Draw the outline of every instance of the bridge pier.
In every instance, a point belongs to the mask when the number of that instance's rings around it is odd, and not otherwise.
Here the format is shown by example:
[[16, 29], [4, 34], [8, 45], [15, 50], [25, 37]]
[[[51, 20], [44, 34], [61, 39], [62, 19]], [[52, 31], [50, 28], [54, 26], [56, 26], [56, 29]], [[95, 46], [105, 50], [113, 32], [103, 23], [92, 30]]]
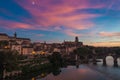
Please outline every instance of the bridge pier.
[[96, 65], [97, 64], [96, 60], [97, 62], [96, 57], [95, 55], [93, 58], [93, 64]]
[[79, 62], [76, 62], [76, 68], [79, 68]]
[[103, 66], [106, 66], [106, 57], [104, 57], [103, 60]]
[[118, 64], [117, 57], [114, 57], [114, 67], [118, 67]]
[[[116, 56], [113, 56], [114, 60], [114, 67], [118, 67], [118, 63], [117, 58]], [[106, 57], [104, 57], [103, 60], [103, 66], [106, 66], [107, 65], [106, 61]]]

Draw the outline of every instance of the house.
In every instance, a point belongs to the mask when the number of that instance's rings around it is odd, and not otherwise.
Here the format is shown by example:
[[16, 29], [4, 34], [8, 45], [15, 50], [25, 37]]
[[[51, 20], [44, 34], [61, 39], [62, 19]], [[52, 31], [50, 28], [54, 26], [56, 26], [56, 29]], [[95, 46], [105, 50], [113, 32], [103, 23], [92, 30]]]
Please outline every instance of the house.
[[22, 54], [22, 45], [21, 45], [17, 43], [13, 44], [12, 43], [11, 50], [15, 50], [16, 51], [20, 54]]
[[27, 55], [34, 54], [35, 53], [33, 47], [29, 47], [25, 46], [23, 47], [22, 48], [22, 53], [23, 55]]
[[9, 36], [8, 35], [4, 33], [0, 33], [0, 41], [9, 41]]
[[28, 38], [23, 38], [17, 37], [17, 35], [15, 31], [14, 36], [8, 36], [8, 35], [4, 33], [0, 33], [0, 41], [8, 41], [9, 45], [8, 45], [12, 51], [13, 50], [18, 51], [19, 54], [31, 54], [33, 50], [33, 47], [31, 47], [31, 40]]

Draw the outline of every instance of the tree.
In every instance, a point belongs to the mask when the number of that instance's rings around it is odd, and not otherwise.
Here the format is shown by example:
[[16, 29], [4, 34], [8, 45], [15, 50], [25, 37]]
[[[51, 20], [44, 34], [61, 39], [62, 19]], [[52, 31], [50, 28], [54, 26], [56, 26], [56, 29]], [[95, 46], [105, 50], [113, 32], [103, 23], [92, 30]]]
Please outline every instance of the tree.
[[81, 47], [79, 48], [74, 52], [80, 56], [86, 56], [92, 53], [92, 50], [86, 47]]
[[6, 48], [4, 47], [9, 45], [9, 42], [7, 41], [0, 41], [0, 48]]
[[120, 56], [120, 48], [116, 48], [118, 49], [114, 50], [115, 53]]
[[18, 55], [17, 52], [16, 52], [9, 50], [0, 50], [0, 80], [2, 80], [3, 79], [4, 71], [12, 71], [16, 69], [17, 69], [18, 65], [17, 67], [17, 63], [18, 59], [17, 60]]
[[49, 57], [50, 64], [51, 62], [53, 66], [56, 66], [61, 67], [62, 66], [62, 62], [63, 60], [60, 53], [59, 52], [55, 52], [50, 56]]
[[63, 66], [63, 59], [60, 53], [58, 52], [53, 52], [53, 53], [50, 57], [49, 55], [49, 60], [52, 65], [51, 69], [53, 74], [53, 75], [58, 76], [56, 75], [60, 74], [61, 71], [60, 68], [61, 67]]
[[90, 49], [87, 47], [81, 47], [79, 48], [75, 50], [74, 49], [74, 53], [78, 56], [79, 56], [80, 60], [82, 60], [82, 62], [88, 63], [88, 59], [89, 55], [92, 55], [93, 51], [92, 53], [92, 49]]

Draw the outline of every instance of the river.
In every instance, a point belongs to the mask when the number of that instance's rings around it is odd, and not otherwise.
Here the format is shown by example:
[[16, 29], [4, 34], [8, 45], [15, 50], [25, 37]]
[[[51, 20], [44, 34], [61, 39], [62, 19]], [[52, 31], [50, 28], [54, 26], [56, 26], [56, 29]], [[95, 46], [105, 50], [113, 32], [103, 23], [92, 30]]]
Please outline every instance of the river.
[[61, 71], [59, 75], [54, 75], [51, 73], [47, 75], [43, 78], [40, 78], [36, 77], [36, 80], [120, 80], [120, 58], [118, 58], [118, 65], [119, 65], [118, 67], [114, 67], [113, 64], [113, 58], [111, 56], [107, 56], [109, 57], [106, 57], [107, 65], [105, 66], [102, 65], [102, 61], [100, 58], [101, 62], [97, 62], [97, 65], [89, 64], [80, 64], [79, 67], [73, 66], [70, 65], [65, 68], [61, 68]]

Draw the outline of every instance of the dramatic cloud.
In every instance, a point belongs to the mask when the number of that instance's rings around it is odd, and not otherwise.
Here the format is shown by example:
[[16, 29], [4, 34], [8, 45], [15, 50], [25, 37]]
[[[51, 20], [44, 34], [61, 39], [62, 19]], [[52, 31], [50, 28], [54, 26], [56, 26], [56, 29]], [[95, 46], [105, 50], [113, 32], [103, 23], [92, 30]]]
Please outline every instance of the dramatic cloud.
[[83, 35], [81, 34], [76, 33], [71, 30], [66, 30], [63, 32], [70, 36], [75, 36], [73, 37], [78, 36], [79, 37]]
[[103, 37], [120, 37], [120, 32], [100, 32], [99, 35]]
[[[7, 2], [4, 0], [2, 0], [0, 3], [0, 31], [4, 32], [6, 29], [8, 32], [9, 33], [16, 30], [21, 33], [21, 30], [26, 30], [28, 31], [26, 35], [27, 37], [27, 35], [33, 39], [36, 40], [42, 38], [38, 38], [38, 37], [42, 37], [43, 42], [44, 40], [51, 41], [57, 41], [55, 42], [61, 41], [65, 39], [72, 39], [69, 37], [78, 36], [79, 36], [81, 40], [88, 42], [86, 43], [91, 43], [88, 41], [90, 41], [94, 43], [94, 44], [91, 45], [102, 45], [106, 44], [106, 45], [110, 43], [110, 41], [118, 41], [120, 36], [120, 31], [119, 33], [120, 25], [119, 23], [120, 19], [120, 14], [119, 16], [120, 10], [120, 4], [119, 6], [120, 0], [8, 0]], [[113, 42], [116, 44], [111, 43], [111, 46], [119, 44], [118, 42]], [[55, 38], [58, 36], [60, 36], [58, 40]], [[110, 31], [108, 32], [99, 32], [101, 31]], [[95, 43], [93, 42], [102, 42], [103, 43]], [[107, 42], [109, 43], [104, 43], [104, 41]], [[10, 29], [10, 31], [7, 30]], [[21, 36], [23, 36], [22, 33]]]
[[20, 22], [14, 21], [10, 20], [12, 21], [8, 20], [0, 20], [0, 24], [2, 28], [3, 27], [7, 29], [22, 29], [35, 30], [49, 30], [50, 31], [51, 30], [52, 32], [52, 29], [44, 27], [40, 25], [27, 23]]
[[22, 7], [28, 11], [32, 16], [34, 20], [34, 22], [31, 22], [37, 25], [39, 25], [46, 28], [59, 26], [63, 26], [67, 28], [77, 29], [81, 30], [82, 29], [88, 29], [94, 26], [94, 23], [89, 19], [95, 18], [101, 16], [98, 14], [91, 14], [86, 12], [82, 13], [79, 11], [83, 9], [96, 8], [102, 8], [103, 6], [103, 4], [96, 4], [98, 5], [92, 4], [91, 5], [90, 0], [75, 0], [77, 1], [71, 0], [46, 0], [48, 1], [44, 0], [16, 0], [17, 3]]
[[99, 42], [88, 44], [91, 45], [96, 46], [97, 47], [101, 47], [99, 46], [104, 47], [110, 47], [119, 46], [120, 45], [120, 41], [112, 41], [110, 42]]
[[4, 20], [0, 20], [0, 25], [5, 28], [11, 29], [15, 29], [17, 28], [20, 29], [18, 28], [24, 29], [28, 29], [32, 28], [30, 24], [23, 23], [14, 21]]

